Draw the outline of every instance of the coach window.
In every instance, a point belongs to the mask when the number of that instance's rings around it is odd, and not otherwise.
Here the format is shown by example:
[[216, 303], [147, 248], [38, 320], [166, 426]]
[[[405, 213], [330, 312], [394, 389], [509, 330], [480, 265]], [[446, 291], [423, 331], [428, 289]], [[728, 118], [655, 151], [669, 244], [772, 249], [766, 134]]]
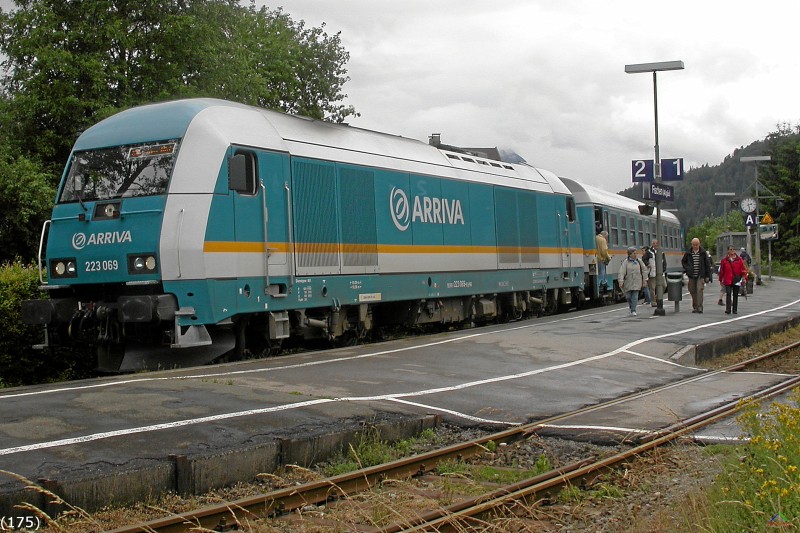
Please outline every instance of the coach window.
[[619, 245], [619, 237], [618, 233], [619, 231], [617, 217], [616, 212], [611, 214], [610, 230], [611, 244], [617, 246], [615, 245]]
[[626, 215], [620, 215], [620, 245], [625, 247], [628, 246], [628, 228], [627, 223], [628, 221]]
[[244, 195], [255, 195], [257, 192], [257, 168], [255, 155], [251, 152], [243, 150], [237, 150], [233, 157], [229, 158], [229, 188], [238, 192]]
[[640, 218], [637, 222], [638, 234], [638, 238], [639, 244], [643, 246], [644, 245], [649, 243], [646, 243], [645, 238], [643, 227], [643, 222]]
[[629, 222], [629, 245], [638, 245], [638, 241], [636, 239], [636, 219], [630, 217]]
[[575, 222], [576, 218], [576, 208], [574, 200], [572, 197], [567, 197], [567, 218], [569, 222]]

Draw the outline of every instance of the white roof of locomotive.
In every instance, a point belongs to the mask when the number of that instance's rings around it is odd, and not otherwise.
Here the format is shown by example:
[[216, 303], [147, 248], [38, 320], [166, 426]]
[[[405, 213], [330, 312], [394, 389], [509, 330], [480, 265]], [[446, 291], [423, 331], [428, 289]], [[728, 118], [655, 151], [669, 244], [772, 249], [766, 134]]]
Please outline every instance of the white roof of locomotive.
[[[181, 153], [188, 151], [192, 160], [177, 163], [196, 175], [202, 165], [211, 164], [212, 152], [217, 156], [222, 146], [235, 145], [287, 152], [292, 156], [346, 163], [384, 169], [541, 191], [568, 194], [568, 188], [553, 174], [531, 166], [507, 163], [437, 148], [427, 143], [399, 136], [287, 114], [218, 99], [201, 98], [165, 102], [132, 108], [112, 116], [91, 127], [79, 137], [74, 149], [81, 150], [183, 137]], [[173, 183], [178, 189], [195, 188], [198, 184]]]

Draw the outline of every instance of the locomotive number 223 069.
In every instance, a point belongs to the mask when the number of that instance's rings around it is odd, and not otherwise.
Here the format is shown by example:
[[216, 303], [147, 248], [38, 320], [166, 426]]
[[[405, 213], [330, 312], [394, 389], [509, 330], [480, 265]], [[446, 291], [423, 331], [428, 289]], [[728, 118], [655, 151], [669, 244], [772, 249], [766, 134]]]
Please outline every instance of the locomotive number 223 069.
[[119, 264], [118, 260], [96, 260], [92, 261], [85, 261], [85, 271], [88, 272], [111, 271], [115, 271], [119, 269]]

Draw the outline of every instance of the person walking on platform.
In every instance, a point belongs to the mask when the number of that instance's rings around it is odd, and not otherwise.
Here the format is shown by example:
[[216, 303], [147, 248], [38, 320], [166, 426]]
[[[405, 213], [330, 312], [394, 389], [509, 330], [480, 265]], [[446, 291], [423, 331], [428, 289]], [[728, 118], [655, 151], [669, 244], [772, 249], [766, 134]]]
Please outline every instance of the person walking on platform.
[[724, 285], [726, 292], [726, 307], [725, 314], [731, 314], [729, 313], [737, 314], [738, 308], [738, 301], [740, 285], [746, 275], [747, 271], [744, 260], [736, 254], [736, 249], [732, 246], [728, 246], [728, 255], [721, 261], [719, 274], [720, 282]]
[[[648, 284], [651, 295], [651, 304], [653, 307], [657, 307], [657, 265], [656, 263], [657, 253], [659, 246], [659, 242], [657, 239], [653, 239], [651, 244], [650, 251], [653, 256], [653, 264], [652, 277], [649, 277]], [[666, 254], [662, 253], [661, 257], [662, 261], [662, 279], [664, 282], [664, 286], [666, 286], [666, 277], [667, 267]]]
[[703, 313], [703, 293], [705, 284], [712, 282], [712, 264], [709, 254], [700, 245], [698, 237], [691, 240], [691, 247], [683, 256], [681, 261], [684, 272], [689, 279], [688, 284], [688, 288], [692, 299], [693, 313]]
[[739, 255], [744, 262], [747, 267], [750, 267], [751, 263], [751, 258], [744, 247], [741, 247]]
[[598, 271], [599, 289], [602, 294], [607, 291], [607, 266], [610, 261], [611, 257], [608, 251], [608, 232], [604, 230], [596, 235], [596, 260]]
[[637, 316], [636, 310], [638, 301], [639, 293], [647, 279], [647, 269], [637, 256], [637, 248], [632, 246], [627, 249], [627, 260], [623, 262], [618, 274], [618, 283], [621, 289], [626, 296], [629, 306], [631, 316]]
[[646, 277], [643, 284], [644, 300], [644, 304], [649, 305], [653, 302], [655, 302], [656, 296], [654, 290], [650, 288], [650, 281], [651, 279], [655, 281], [656, 273], [656, 267], [655, 258], [649, 247], [645, 245], [641, 250], [642, 255], [641, 260], [646, 268]]

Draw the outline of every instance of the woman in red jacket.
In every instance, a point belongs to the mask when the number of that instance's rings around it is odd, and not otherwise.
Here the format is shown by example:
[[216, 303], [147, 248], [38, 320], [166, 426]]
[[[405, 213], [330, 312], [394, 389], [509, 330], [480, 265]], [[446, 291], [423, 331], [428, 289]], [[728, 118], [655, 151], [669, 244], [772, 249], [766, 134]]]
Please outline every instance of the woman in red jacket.
[[726, 293], [726, 314], [732, 313], [737, 314], [739, 290], [741, 281], [746, 278], [747, 269], [742, 258], [737, 255], [734, 246], [728, 246], [727, 255], [720, 263], [719, 276], [720, 282], [724, 285]]

